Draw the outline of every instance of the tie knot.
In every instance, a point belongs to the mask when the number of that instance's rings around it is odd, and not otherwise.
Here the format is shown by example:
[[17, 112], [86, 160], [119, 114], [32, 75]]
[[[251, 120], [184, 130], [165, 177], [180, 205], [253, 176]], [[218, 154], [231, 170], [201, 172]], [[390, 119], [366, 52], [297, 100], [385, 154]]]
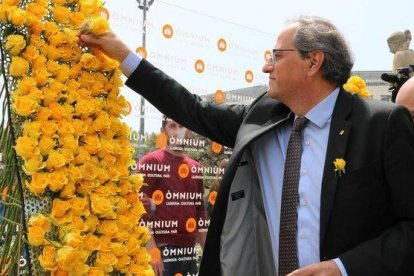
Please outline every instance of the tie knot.
[[303, 128], [306, 122], [308, 121], [306, 117], [299, 117], [295, 119], [294, 123], [293, 128], [292, 130], [297, 132], [301, 132], [301, 131]]

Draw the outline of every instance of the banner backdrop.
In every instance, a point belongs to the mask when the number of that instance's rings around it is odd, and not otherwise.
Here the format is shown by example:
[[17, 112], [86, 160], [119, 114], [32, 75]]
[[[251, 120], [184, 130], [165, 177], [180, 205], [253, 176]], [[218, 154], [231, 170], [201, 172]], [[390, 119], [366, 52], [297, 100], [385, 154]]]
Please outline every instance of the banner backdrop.
[[[106, 7], [111, 27], [131, 48], [186, 87], [190, 91], [206, 99], [221, 104], [250, 103], [256, 95], [243, 93], [243, 89], [259, 87], [257, 94], [265, 91], [268, 78], [261, 70], [266, 59], [271, 52], [276, 36], [224, 21], [211, 15], [206, 15], [159, 1], [154, 1], [147, 12], [146, 17], [145, 48], [143, 44], [144, 25], [143, 20], [143, 10], [138, 8], [138, 2], [132, 0], [126, 1], [107, 0]], [[162, 114], [148, 102], [142, 101], [139, 95], [125, 87], [123, 92], [130, 104], [130, 113], [124, 119], [133, 131], [130, 138], [136, 150], [135, 157], [137, 164], [131, 168], [137, 172], [144, 174], [144, 180], [148, 185], [140, 195], [152, 198], [152, 208], [140, 223], [151, 228], [157, 246], [151, 250], [154, 262], [158, 261], [157, 256], [161, 256], [165, 270], [169, 269], [176, 262], [197, 261], [202, 253], [203, 240], [209, 224], [209, 216], [213, 208], [220, 180], [232, 150], [189, 131], [185, 131], [180, 137], [178, 128], [169, 133], [167, 129], [172, 122], [167, 121], [166, 129], [162, 128]], [[167, 146], [172, 152], [184, 153], [184, 158], [174, 158], [163, 150]], [[189, 268], [178, 272], [183, 275], [197, 274]]]

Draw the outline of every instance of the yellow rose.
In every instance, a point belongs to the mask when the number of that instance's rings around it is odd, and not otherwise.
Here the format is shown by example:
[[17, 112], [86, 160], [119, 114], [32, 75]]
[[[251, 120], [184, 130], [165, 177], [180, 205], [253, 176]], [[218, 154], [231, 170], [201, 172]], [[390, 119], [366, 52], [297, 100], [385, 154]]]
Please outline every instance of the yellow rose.
[[70, 70], [69, 66], [65, 65], [63, 65], [57, 73], [55, 77], [56, 80], [63, 83], [67, 81], [69, 78]]
[[36, 195], [42, 195], [48, 185], [49, 181], [48, 174], [44, 173], [36, 173], [32, 175], [32, 177], [30, 183], [26, 180], [25, 183], [26, 187], [30, 190], [29, 191]]
[[109, 30], [109, 25], [108, 21], [100, 16], [96, 16], [98, 17], [93, 17], [93, 18], [89, 20], [88, 27], [88, 32], [98, 36], [107, 33]]
[[48, 158], [46, 162], [46, 168], [49, 170], [60, 168], [66, 165], [66, 160], [64, 156], [60, 153], [57, 151], [54, 150], [50, 152]]
[[100, 250], [101, 244], [101, 240], [96, 236], [92, 234], [88, 234], [85, 238], [84, 243], [84, 248], [90, 251], [93, 251]]
[[84, 195], [84, 196], [88, 194], [94, 189], [100, 185], [100, 182], [96, 180], [81, 180], [81, 181], [77, 187], [77, 190], [76, 190], [79, 194]]
[[56, 144], [54, 139], [48, 136], [43, 136], [39, 139], [39, 143], [38, 145], [40, 150], [40, 154], [45, 156], [46, 155], [56, 147]]
[[98, 251], [97, 257], [95, 263], [96, 266], [103, 269], [103, 270], [107, 272], [111, 272], [113, 269], [113, 265], [115, 265], [118, 261], [118, 260], [113, 253], [110, 252]]
[[86, 218], [85, 225], [86, 223], [87, 227], [89, 232], [92, 233], [96, 231], [96, 228], [99, 223], [99, 221], [98, 217], [92, 214]]
[[92, 162], [88, 162], [83, 165], [80, 166], [80, 170], [82, 175], [82, 178], [86, 180], [92, 180], [96, 179], [99, 173], [99, 170], [97, 166], [95, 166]]
[[[26, 47], [23, 52], [22, 55], [26, 60], [33, 62], [39, 55], [39, 53], [37, 49], [34, 45], [30, 45]], [[32, 68], [33, 70], [33, 67]]]
[[117, 222], [120, 229], [123, 229], [129, 231], [133, 226], [133, 225], [127, 216], [122, 215], [118, 215], [117, 218]]
[[128, 255], [125, 255], [118, 257], [118, 261], [113, 267], [118, 270], [122, 272], [126, 272], [124, 271], [129, 267], [131, 260], [131, 259]]
[[80, 27], [85, 21], [85, 15], [83, 13], [79, 12], [73, 12], [69, 20], [71, 24], [75, 27]]
[[93, 55], [89, 53], [85, 53], [81, 55], [80, 63], [81, 67], [87, 70], [99, 70], [100, 66], [100, 63], [98, 59]]
[[47, 68], [39, 68], [32, 70], [33, 75], [39, 85], [43, 86], [46, 85], [50, 76], [50, 73], [45, 69]]
[[32, 99], [32, 98], [25, 96], [15, 96], [14, 99], [12, 106], [14, 110], [18, 115], [23, 116], [28, 116], [37, 111], [38, 107], [39, 106], [37, 101]]
[[76, 165], [80, 165], [84, 164], [91, 159], [91, 157], [88, 151], [82, 146], [80, 146], [78, 150], [78, 154], [75, 157], [75, 163]]
[[133, 187], [137, 190], [140, 190], [144, 182], [144, 178], [142, 174], [136, 174], [134, 175], [130, 175], [128, 178], [128, 180], [132, 183]]
[[32, 175], [36, 172], [44, 168], [45, 166], [45, 162], [44, 164], [42, 155], [38, 154], [40, 155], [35, 155], [26, 160], [25, 161], [22, 168], [24, 172], [28, 175]]
[[107, 252], [111, 252], [112, 248], [112, 242], [111, 238], [108, 237], [104, 235], [100, 237], [101, 243], [101, 249], [99, 250]]
[[75, 196], [76, 186], [75, 188], [75, 183], [71, 181], [70, 181], [60, 190], [60, 194], [59, 194], [61, 198], [66, 199], [71, 198]]
[[147, 265], [136, 264], [132, 264], [128, 267], [127, 274], [129, 276], [135, 275], [146, 276], [154, 276], [154, 272], [151, 267], [150, 267]]
[[58, 133], [62, 136], [70, 134], [74, 134], [75, 130], [71, 122], [69, 122], [65, 120], [61, 120], [59, 123]]
[[48, 186], [51, 191], [56, 192], [62, 189], [68, 182], [67, 172], [66, 168], [62, 168], [64, 169], [56, 170], [54, 171], [49, 174], [49, 184]]
[[13, 7], [9, 9], [8, 14], [8, 20], [15, 26], [20, 26], [24, 24], [26, 19], [26, 13], [24, 10], [14, 7]]
[[98, 136], [92, 135], [87, 135], [83, 137], [84, 148], [91, 154], [96, 154], [100, 148], [101, 146], [100, 140]]
[[80, 232], [72, 230], [65, 235], [62, 240], [64, 244], [70, 246], [74, 248], [76, 248], [80, 247], [83, 243], [85, 239], [85, 236], [82, 236]]
[[45, 107], [40, 107], [37, 112], [36, 119], [36, 121], [39, 121], [43, 123], [43, 122], [48, 121], [49, 117], [50, 117], [51, 113], [50, 109]]
[[112, 219], [116, 217], [116, 215], [114, 211], [113, 212], [114, 206], [110, 200], [106, 198], [93, 193], [90, 196], [91, 212], [100, 217], [105, 218]]
[[9, 71], [10, 75], [14, 77], [19, 77], [23, 76], [27, 74], [29, 69], [29, 62], [23, 58], [15, 56], [13, 56], [10, 64]]
[[38, 143], [37, 139], [25, 136], [22, 136], [17, 139], [15, 148], [17, 155], [25, 159], [27, 159], [31, 157], [40, 153], [40, 151], [38, 147]]
[[127, 241], [128, 255], [133, 255], [137, 253], [140, 247], [140, 245], [139, 241], [135, 236], [131, 236], [129, 240]]
[[29, 27], [31, 34], [34, 34], [39, 35], [44, 31], [45, 27], [43, 23], [34, 15], [30, 13], [26, 15], [28, 16], [27, 17], [25, 23], [25, 25]]
[[72, 247], [65, 245], [61, 247], [57, 250], [56, 256], [56, 260], [59, 265], [60, 268], [65, 270], [66, 271], [76, 271], [77, 266], [79, 271], [79, 266], [84, 263], [83, 259], [87, 260], [83, 257], [86, 256], [80, 252]]
[[92, 114], [95, 110], [95, 106], [92, 100], [90, 99], [85, 99], [79, 98], [76, 104], [75, 111], [75, 115], [79, 116], [80, 115], [88, 115]]
[[119, 231], [118, 226], [116, 222], [111, 220], [101, 220], [101, 222], [97, 227], [97, 233], [102, 234], [110, 238], [111, 238], [115, 237], [118, 231]]
[[130, 205], [128, 203], [127, 199], [126, 199], [123, 197], [121, 197], [118, 202], [116, 206], [117, 208], [116, 212], [118, 213], [116, 214], [123, 214], [129, 209]]
[[[52, 111], [50, 116], [51, 118], [56, 120], [59, 121], [63, 120], [63, 119], [68, 117], [69, 113], [68, 115], [67, 112], [63, 106], [56, 102], [51, 102], [49, 106], [50, 110]], [[59, 129], [62, 125], [61, 126], [61, 122], [59, 122], [60, 126], [58, 126], [58, 131], [60, 131]], [[57, 91], [61, 91], [63, 90], [54, 89], [53, 90]], [[67, 130], [70, 131], [72, 130]], [[66, 127], [68, 127], [67, 125]]]
[[54, 199], [52, 205], [51, 215], [53, 218], [57, 218], [65, 216], [66, 214], [70, 209], [70, 203], [67, 201], [62, 200], [58, 199]]
[[70, 9], [60, 5], [55, 5], [52, 9], [53, 17], [56, 22], [61, 23], [68, 23], [69, 21], [69, 19], [72, 13], [71, 13]]
[[11, 7], [12, 6], [17, 6], [20, 2], [20, 0], [4, 0], [1, 2], [7, 6]]
[[37, 139], [40, 137], [40, 133], [41, 123], [37, 121], [27, 121], [24, 123], [23, 130], [23, 136], [27, 136]]
[[57, 264], [55, 260], [56, 252], [56, 248], [53, 246], [44, 246], [43, 249], [43, 253], [38, 258], [40, 264], [43, 269], [50, 271], [56, 271], [57, 269]]
[[123, 244], [119, 242], [113, 242], [111, 245], [112, 252], [116, 257], [120, 257], [127, 254], [128, 251], [126, 245]]
[[46, 15], [46, 11], [47, 11], [46, 7], [40, 4], [36, 3], [28, 3], [26, 6], [26, 8], [27, 12], [32, 14], [36, 16], [36, 17], [40, 19], [44, 17]]
[[346, 162], [345, 160], [341, 158], [338, 158], [333, 161], [333, 162], [335, 169], [335, 171], [338, 175], [340, 177], [345, 174], [345, 170]]
[[44, 121], [41, 130], [44, 136], [54, 137], [52, 136], [56, 134], [56, 133], [58, 126], [55, 121]]
[[1, 3], [0, 4], [0, 21], [6, 21], [7, 17], [7, 12], [9, 8], [10, 7], [7, 7]]
[[21, 35], [8, 35], [6, 39], [5, 48], [11, 55], [16, 56], [14, 55], [19, 55], [22, 50], [26, 47], [26, 42], [25, 38]]
[[106, 275], [105, 271], [101, 268], [95, 267], [90, 267], [88, 271], [87, 272], [87, 276], [104, 276]]
[[85, 216], [89, 215], [89, 208], [88, 203], [85, 198], [74, 197], [74, 198], [69, 199], [69, 203], [71, 204], [71, 209], [73, 214], [79, 216]]
[[29, 226], [28, 229], [28, 241], [30, 245], [35, 246], [45, 245], [49, 243], [45, 240], [45, 238], [46, 230], [40, 227], [36, 226]]
[[28, 225], [31, 226], [36, 226], [41, 228], [45, 230], [45, 231], [49, 231], [51, 228], [51, 223], [50, 219], [42, 214], [38, 213], [36, 213], [30, 217]]

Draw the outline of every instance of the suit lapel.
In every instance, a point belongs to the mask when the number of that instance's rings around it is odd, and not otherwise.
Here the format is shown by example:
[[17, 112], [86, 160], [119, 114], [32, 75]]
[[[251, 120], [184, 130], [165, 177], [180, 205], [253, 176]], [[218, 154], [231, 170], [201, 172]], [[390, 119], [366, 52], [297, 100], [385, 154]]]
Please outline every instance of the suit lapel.
[[333, 203], [338, 182], [338, 178], [335, 173], [334, 168], [333, 161], [338, 158], [345, 158], [347, 144], [351, 126], [351, 122], [346, 120], [352, 109], [352, 95], [344, 91], [340, 91], [332, 116], [328, 143], [326, 156], [323, 175], [321, 193], [320, 227], [320, 246], [323, 242], [327, 231], [330, 213]]

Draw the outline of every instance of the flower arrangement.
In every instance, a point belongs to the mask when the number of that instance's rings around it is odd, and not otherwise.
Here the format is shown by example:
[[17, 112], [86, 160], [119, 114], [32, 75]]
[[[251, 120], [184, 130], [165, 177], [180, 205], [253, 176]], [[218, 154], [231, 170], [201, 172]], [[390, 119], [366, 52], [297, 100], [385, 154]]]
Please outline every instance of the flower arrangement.
[[333, 161], [333, 162], [335, 169], [334, 168], [335, 173], [338, 177], [342, 177], [345, 173], [346, 160], [345, 162], [345, 160], [341, 158], [338, 158]]
[[[123, 84], [119, 64], [99, 51], [79, 47], [77, 34], [86, 20], [88, 30], [96, 35], [104, 34], [109, 28], [107, 20], [100, 16], [102, 5], [101, 0], [3, 0], [0, 5], [1, 47], [4, 84], [1, 94], [9, 111], [8, 116], [4, 114], [0, 127], [0, 151], [6, 154], [6, 169], [0, 187], [3, 191], [2, 203], [4, 207], [0, 231], [7, 245], [0, 248], [0, 275], [16, 270], [26, 232], [31, 254], [37, 252], [36, 258], [29, 261], [34, 271], [46, 271], [53, 275], [107, 275], [111, 273], [122, 273], [126, 275], [153, 275], [145, 245], [150, 236], [147, 228], [138, 226], [138, 221], [145, 211], [137, 195], [143, 181], [142, 175], [131, 175], [128, 166], [133, 163], [132, 157], [133, 149], [128, 139], [129, 127], [119, 119], [124, 115], [127, 102], [120, 92], [120, 88]], [[32, 210], [24, 214], [23, 207], [29, 201], [48, 202], [46, 210]], [[6, 230], [16, 226], [17, 233]], [[10, 122], [4, 123], [6, 116]], [[28, 218], [25, 224], [24, 215]]]
[[344, 90], [353, 94], [355, 94], [363, 98], [370, 98], [371, 96], [370, 92], [366, 89], [366, 84], [364, 80], [359, 76], [355, 75], [352, 75], [343, 86]]

